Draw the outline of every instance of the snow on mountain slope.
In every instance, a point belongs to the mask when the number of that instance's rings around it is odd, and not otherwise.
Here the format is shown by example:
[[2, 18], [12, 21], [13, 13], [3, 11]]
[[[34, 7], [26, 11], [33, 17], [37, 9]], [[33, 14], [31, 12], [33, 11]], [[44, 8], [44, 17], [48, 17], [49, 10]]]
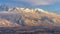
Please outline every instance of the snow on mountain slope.
[[[36, 26], [36, 25], [39, 26], [39, 25], [46, 25], [46, 26], [54, 24], [55, 26], [56, 24], [60, 24], [60, 15], [58, 16], [58, 14], [50, 12], [38, 8], [36, 8], [32, 10], [32, 9], [28, 9], [28, 8], [27, 9], [24, 9], [22, 10], [23, 12], [22, 13], [23, 13], [23, 16], [22, 17], [23, 20], [27, 25]], [[21, 11], [19, 11], [20, 13]], [[20, 9], [19, 9], [20, 10]]]
[[[6, 19], [15, 24], [16, 23], [22, 26], [55, 26], [60, 25], [60, 15], [50, 12], [48, 12], [48, 11], [37, 8], [33, 9], [25, 8], [16, 8], [13, 10], [12, 8], [12, 11], [6, 11], [3, 13], [4, 12], [1, 13], [0, 11], [0, 18], [3, 19], [1, 18]], [[10, 23], [9, 22], [9, 24], [10, 24]]]

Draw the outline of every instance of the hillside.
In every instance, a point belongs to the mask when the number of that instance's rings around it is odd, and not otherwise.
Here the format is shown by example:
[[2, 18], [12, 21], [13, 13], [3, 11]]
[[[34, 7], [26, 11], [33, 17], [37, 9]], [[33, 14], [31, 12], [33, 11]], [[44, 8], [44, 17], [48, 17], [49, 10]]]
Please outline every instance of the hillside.
[[0, 17], [0, 27], [22, 27], [16, 23], [13, 23], [5, 19], [1, 19]]
[[[60, 15], [55, 13], [49, 12], [45, 10], [37, 8], [33, 9], [25, 8], [16, 8], [13, 10], [12, 8], [12, 11], [1, 11], [0, 13], [0, 17], [1, 19], [5, 19], [9, 21], [7, 23], [9, 22], [10, 25], [10, 22], [16, 24], [17, 22], [18, 25], [25, 26], [45, 26], [49, 27], [54, 26], [59, 26], [60, 24]], [[6, 24], [4, 21], [1, 21], [5, 24]], [[11, 24], [11, 26], [12, 26], [12, 25]]]

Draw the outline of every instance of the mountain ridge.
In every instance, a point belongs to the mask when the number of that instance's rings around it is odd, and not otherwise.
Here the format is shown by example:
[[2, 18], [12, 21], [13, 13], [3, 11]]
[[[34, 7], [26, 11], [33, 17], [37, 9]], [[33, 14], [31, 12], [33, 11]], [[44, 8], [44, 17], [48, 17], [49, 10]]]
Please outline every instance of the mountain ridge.
[[49, 12], [45, 10], [37, 8], [33, 9], [25, 8], [21, 8], [15, 7], [17, 8], [9, 8], [8, 11], [4, 11], [6, 10], [0, 12], [0, 18], [2, 19], [3, 18], [8, 20], [14, 23], [16, 22], [18, 24], [22, 26], [53, 26], [58, 25], [59, 27], [60, 23], [60, 20], [59, 22], [60, 18], [60, 15], [55, 13]]

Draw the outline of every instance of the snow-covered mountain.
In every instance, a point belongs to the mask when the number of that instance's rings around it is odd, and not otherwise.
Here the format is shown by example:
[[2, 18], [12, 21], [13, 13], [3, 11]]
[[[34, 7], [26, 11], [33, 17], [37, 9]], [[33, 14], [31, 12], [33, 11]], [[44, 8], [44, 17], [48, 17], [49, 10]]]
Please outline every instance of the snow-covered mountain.
[[10, 25], [12, 22], [13, 24], [11, 24], [14, 26], [13, 23], [14, 25], [15, 24], [17, 27], [16, 23], [17, 24], [21, 26], [48, 26], [46, 27], [53, 26], [60, 26], [60, 15], [55, 13], [49, 12], [45, 10], [37, 8], [33, 9], [25, 8], [19, 8], [18, 7], [14, 8], [10, 9], [12, 10], [8, 9], [8, 11], [4, 11], [0, 12], [0, 18], [5, 20], [5, 19], [9, 22], [5, 23], [4, 21], [1, 22], [0, 20], [0, 23], [2, 23], [4, 24], [0, 24], [0, 25], [4, 26], [2, 25], [7, 25], [7, 26], [9, 25], [12, 26]]

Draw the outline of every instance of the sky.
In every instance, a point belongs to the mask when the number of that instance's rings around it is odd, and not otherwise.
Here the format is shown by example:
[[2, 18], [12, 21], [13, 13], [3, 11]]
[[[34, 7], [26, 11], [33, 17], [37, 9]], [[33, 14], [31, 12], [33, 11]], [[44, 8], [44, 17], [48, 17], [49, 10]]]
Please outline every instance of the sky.
[[0, 4], [4, 4], [12, 6], [17, 7], [30, 8], [39, 8], [50, 11], [57, 13], [60, 13], [60, 0], [0, 0]]

